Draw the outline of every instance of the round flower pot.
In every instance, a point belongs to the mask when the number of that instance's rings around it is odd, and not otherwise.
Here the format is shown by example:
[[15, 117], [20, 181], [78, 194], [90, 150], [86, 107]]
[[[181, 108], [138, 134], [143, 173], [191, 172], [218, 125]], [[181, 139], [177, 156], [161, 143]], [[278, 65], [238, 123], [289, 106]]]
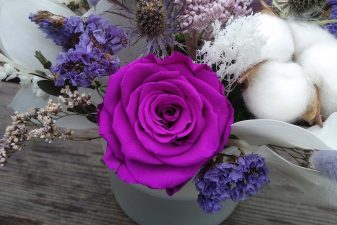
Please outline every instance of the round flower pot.
[[168, 196], [165, 191], [159, 190], [153, 190], [140, 185], [133, 185], [127, 184], [122, 181], [112, 172], [111, 173], [112, 188], [116, 199], [123, 211], [133, 220], [138, 224], [143, 225], [218, 225], [231, 215], [238, 203], [236, 203], [230, 200], [224, 202], [220, 211], [213, 214], [205, 214], [200, 208], [197, 202], [197, 193], [192, 182], [191, 181], [187, 184], [178, 192], [172, 196]]

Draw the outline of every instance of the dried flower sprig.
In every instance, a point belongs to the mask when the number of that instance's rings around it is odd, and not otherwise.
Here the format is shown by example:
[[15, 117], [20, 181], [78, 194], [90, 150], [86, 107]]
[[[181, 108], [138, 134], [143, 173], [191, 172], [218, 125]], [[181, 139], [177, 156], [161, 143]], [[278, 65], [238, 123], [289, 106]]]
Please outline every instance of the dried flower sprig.
[[215, 21], [219, 21], [221, 25], [225, 25], [232, 17], [236, 18], [242, 16], [250, 15], [252, 12], [251, 3], [252, 5], [252, 0], [229, 0], [225, 1], [219, 0], [173, 0], [176, 6], [182, 10], [178, 18], [178, 21], [184, 32], [186, 43], [187, 51], [190, 56], [195, 60], [197, 56], [196, 52], [199, 47], [199, 40], [201, 39], [208, 40], [212, 38], [212, 29], [211, 25]]
[[47, 34], [47, 38], [51, 39], [58, 45], [62, 46], [66, 52], [61, 52], [57, 57], [56, 61], [48, 68], [54, 76], [56, 86], [63, 87], [68, 81], [74, 86], [89, 87], [93, 81], [112, 74], [119, 69], [120, 61], [116, 55], [129, 43], [128, 34], [121, 28], [112, 24], [104, 18], [100, 16], [92, 15], [85, 20], [80, 17], [69, 17], [67, 18], [53, 14], [47, 11], [38, 11], [37, 13], [30, 15], [31, 21], [37, 23], [42, 31]]
[[[241, 152], [240, 156], [221, 154], [217, 156], [213, 162], [205, 167], [205, 171], [198, 174], [195, 180], [195, 187], [199, 193], [198, 198], [198, 202], [201, 208], [207, 213], [215, 213], [221, 209], [221, 202], [230, 199], [234, 201], [239, 201], [247, 199], [249, 197], [257, 194], [265, 184], [269, 182], [268, 175], [268, 170], [264, 158], [254, 153], [245, 155]], [[223, 161], [226, 156], [227, 160]]]
[[41, 31], [47, 35], [46, 38], [52, 39], [56, 45], [62, 46], [66, 50], [74, 47], [78, 43], [80, 34], [84, 32], [84, 23], [80, 17], [73, 16], [66, 18], [62, 16], [51, 13], [47, 11], [38, 11], [38, 12], [29, 16], [30, 20], [38, 25]]
[[202, 0], [204, 1], [196, 0], [174, 0], [175, 4], [183, 8], [183, 12], [180, 18], [181, 20], [181, 25], [188, 28], [185, 32], [198, 31], [202, 31], [207, 28], [216, 20], [220, 21], [222, 25], [227, 22], [230, 18], [234, 16], [234, 17], [250, 15], [252, 11], [251, 5], [253, 1], [251, 0], [230, 0], [226, 1], [218, 0]]
[[221, 21], [216, 21], [213, 25], [213, 29], [214, 41], [206, 41], [201, 49], [197, 53], [198, 58], [201, 62], [209, 65], [210, 66], [215, 66], [219, 77], [225, 84], [225, 91], [227, 95], [233, 90], [240, 75], [241, 75], [253, 66], [262, 61], [262, 49], [267, 40], [256, 28], [260, 26], [259, 14], [257, 14], [235, 19], [233, 18], [228, 21], [224, 29], [221, 26]]
[[323, 175], [329, 178], [335, 182], [337, 182], [337, 167], [336, 163], [337, 157], [337, 151], [335, 150], [325, 150], [321, 151], [315, 151], [310, 158], [310, 162], [314, 168], [315, 169], [319, 170]]
[[56, 139], [68, 139], [73, 135], [73, 131], [69, 129], [60, 130], [56, 125], [56, 120], [60, 113], [62, 113], [62, 108], [60, 103], [55, 103], [50, 99], [45, 108], [35, 108], [29, 112], [23, 113], [16, 113], [12, 117], [12, 121], [11, 125], [6, 128], [4, 136], [0, 140], [0, 166], [4, 166], [9, 158], [16, 152], [21, 150], [23, 146], [27, 141], [36, 140], [43, 140], [49, 143]]
[[61, 89], [61, 94], [62, 94], [59, 98], [65, 105], [70, 107], [71, 108], [78, 106], [80, 106], [84, 107], [92, 105], [91, 100], [91, 94], [87, 94], [83, 93], [82, 94], [78, 91], [77, 90], [73, 91], [72, 92], [69, 86], [67, 86], [63, 89]]

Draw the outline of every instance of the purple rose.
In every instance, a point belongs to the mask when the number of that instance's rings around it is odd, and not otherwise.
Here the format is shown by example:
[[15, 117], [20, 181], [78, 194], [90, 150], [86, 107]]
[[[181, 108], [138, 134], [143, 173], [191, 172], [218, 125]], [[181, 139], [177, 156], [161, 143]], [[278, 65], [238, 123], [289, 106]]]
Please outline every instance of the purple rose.
[[223, 87], [216, 75], [208, 66], [193, 63], [190, 58], [175, 51], [173, 55], [161, 60], [152, 55], [137, 60], [123, 67], [109, 78], [107, 90], [100, 116], [100, 133], [107, 142], [107, 149], [103, 160], [110, 169], [114, 170], [119, 178], [128, 183], [142, 184], [154, 189], [160, 189], [175, 190], [194, 176], [207, 161], [223, 149], [230, 134], [230, 128], [233, 122], [233, 110], [229, 102], [224, 95]]

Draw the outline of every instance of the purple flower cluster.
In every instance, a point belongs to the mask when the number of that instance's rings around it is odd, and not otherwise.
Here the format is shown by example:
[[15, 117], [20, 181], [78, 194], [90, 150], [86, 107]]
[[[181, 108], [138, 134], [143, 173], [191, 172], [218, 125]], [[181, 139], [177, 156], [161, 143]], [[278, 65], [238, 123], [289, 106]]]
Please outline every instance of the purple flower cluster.
[[86, 87], [90, 86], [95, 79], [112, 74], [119, 68], [120, 60], [115, 56], [121, 49], [127, 45], [128, 41], [128, 37], [123, 30], [113, 25], [109, 24], [109, 22], [102, 17], [94, 15], [91, 15], [85, 23], [83, 32], [79, 37], [79, 42], [72, 48], [65, 52], [60, 53], [57, 58], [55, 63], [52, 65], [51, 70], [56, 76], [56, 80], [55, 82], [56, 86], [64, 86], [66, 81], [69, 81], [71, 85], [76, 86]]
[[52, 14], [46, 11], [40, 11], [35, 14], [31, 14], [29, 17], [30, 20], [38, 25], [41, 31], [47, 35], [46, 38], [52, 39], [56, 45], [62, 46], [66, 50], [72, 48], [78, 43], [79, 37], [84, 31], [84, 23], [80, 17], [73, 16], [66, 18]]
[[95, 48], [89, 51], [80, 47], [75, 49], [71, 49], [67, 52], [63, 52], [59, 54], [54, 65], [51, 67], [51, 71], [57, 75], [55, 85], [60, 87], [64, 86], [66, 81], [68, 80], [72, 86], [89, 87], [95, 79], [103, 77], [111, 74], [118, 70], [120, 62], [118, 58], [112, 55], [106, 54], [99, 49], [100, 48]]
[[[337, 18], [337, 0], [329, 0], [327, 4], [331, 7], [331, 11], [329, 19], [334, 20], [336, 20]], [[337, 23], [330, 23], [326, 25], [325, 28], [332, 34], [337, 38]]]
[[264, 184], [270, 182], [267, 176], [268, 172], [264, 159], [260, 156], [256, 154], [249, 154], [237, 158], [235, 162], [229, 162], [217, 164], [212, 167], [203, 174], [202, 173], [197, 176], [195, 183], [196, 188], [199, 193], [198, 198], [198, 203], [203, 210], [208, 213], [213, 213], [219, 211], [221, 208], [221, 202], [230, 199], [234, 201], [246, 200], [249, 197], [258, 193]]

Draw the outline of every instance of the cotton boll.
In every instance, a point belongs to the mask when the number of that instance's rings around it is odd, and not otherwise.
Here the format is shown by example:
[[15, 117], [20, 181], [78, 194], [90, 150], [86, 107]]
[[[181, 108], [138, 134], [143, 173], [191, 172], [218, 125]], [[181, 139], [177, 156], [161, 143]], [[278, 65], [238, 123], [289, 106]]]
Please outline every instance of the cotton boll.
[[337, 182], [337, 151], [333, 150], [326, 150], [322, 151], [318, 151], [313, 154], [310, 159], [311, 164], [313, 165], [315, 169], [319, 170], [322, 174]]
[[273, 119], [288, 122], [293, 122], [301, 118], [305, 114], [315, 95], [315, 89], [311, 82], [305, 76], [301, 67], [294, 63], [286, 63], [271, 61], [263, 64], [259, 67], [248, 84], [248, 88], [243, 93], [244, 100], [248, 108], [257, 118], [266, 119]]
[[315, 24], [307, 22], [301, 22], [290, 20], [288, 22], [290, 28], [292, 32], [295, 45], [295, 59], [297, 59], [302, 52], [311, 46], [318, 43], [322, 43], [335, 42], [336, 40], [333, 35], [332, 35], [327, 31]]
[[294, 53], [294, 43], [291, 31], [287, 23], [283, 20], [278, 17], [267, 14], [261, 14], [259, 20], [260, 18], [260, 23], [259, 30], [267, 39], [267, 43], [262, 49], [262, 57], [266, 60], [275, 60], [285, 62], [287, 62], [291, 60]]
[[332, 42], [323, 43], [312, 46], [302, 53], [298, 59], [298, 62], [314, 84], [315, 84], [319, 87], [320, 95], [321, 111], [324, 118], [328, 118], [333, 112], [337, 112], [337, 90], [336, 86], [337, 82], [337, 69], [336, 65], [337, 53], [337, 41]]

